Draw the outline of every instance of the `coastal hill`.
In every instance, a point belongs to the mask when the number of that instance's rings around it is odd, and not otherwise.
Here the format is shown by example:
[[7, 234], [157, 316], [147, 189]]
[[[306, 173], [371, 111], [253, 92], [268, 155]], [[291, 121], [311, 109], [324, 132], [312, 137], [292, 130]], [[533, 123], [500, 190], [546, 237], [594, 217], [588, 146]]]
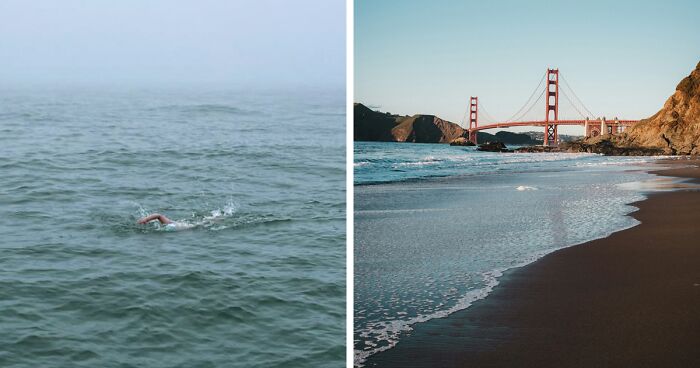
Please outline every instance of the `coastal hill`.
[[443, 120], [438, 117], [431, 115], [415, 115], [401, 120], [392, 130], [393, 135], [397, 141], [420, 143], [448, 143], [454, 139], [461, 136], [464, 131], [459, 125]]
[[366, 141], [408, 142], [421, 143], [447, 143], [464, 134], [464, 130], [457, 124], [444, 120], [432, 115], [425, 115], [403, 116], [374, 111], [362, 104], [354, 103], [354, 122], [355, 140]]
[[[433, 115], [420, 114], [411, 116], [403, 116], [375, 111], [360, 103], [354, 103], [354, 140], [361, 141], [405, 142], [420, 143], [448, 143], [455, 139], [466, 135], [466, 131], [458, 125]], [[523, 133], [514, 133], [502, 131], [494, 135], [486, 133], [479, 132], [477, 138], [479, 142], [498, 141], [508, 144], [541, 144], [541, 141], [534, 140], [530, 135]]]
[[630, 129], [624, 137], [628, 145], [662, 148], [671, 154], [700, 154], [700, 62], [693, 72], [679, 83], [674, 93], [665, 103], [662, 109], [650, 118], [641, 121]]
[[674, 93], [657, 113], [650, 117], [642, 120], [620, 135], [609, 136], [611, 135], [593, 137], [560, 146], [561, 150], [576, 151], [583, 151], [613, 155], [693, 155], [700, 154], [700, 62], [693, 72], [678, 84]]

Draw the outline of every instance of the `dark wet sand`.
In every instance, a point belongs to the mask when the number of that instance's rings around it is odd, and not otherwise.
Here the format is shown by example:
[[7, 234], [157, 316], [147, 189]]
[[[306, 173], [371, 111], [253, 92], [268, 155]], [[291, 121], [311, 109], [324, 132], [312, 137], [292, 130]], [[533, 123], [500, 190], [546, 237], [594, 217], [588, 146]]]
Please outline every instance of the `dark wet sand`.
[[[633, 204], [640, 209], [632, 215], [643, 224], [604, 238], [554, 252], [527, 266], [512, 271], [501, 277], [501, 283], [486, 299], [476, 302], [472, 307], [443, 318], [417, 325], [411, 335], [404, 338], [394, 348], [371, 357], [365, 366], [392, 367], [700, 367], [700, 191], [686, 190], [652, 194], [649, 199]], [[684, 168], [676, 167], [656, 174], [700, 179], [700, 167]], [[700, 161], [680, 160], [672, 164], [695, 165], [700, 166]]]

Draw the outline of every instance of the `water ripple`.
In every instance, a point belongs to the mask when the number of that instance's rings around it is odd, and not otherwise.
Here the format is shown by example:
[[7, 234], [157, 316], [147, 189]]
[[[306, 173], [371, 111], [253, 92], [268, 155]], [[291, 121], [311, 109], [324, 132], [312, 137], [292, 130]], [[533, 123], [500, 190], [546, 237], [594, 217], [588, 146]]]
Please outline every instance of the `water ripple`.
[[[223, 366], [270, 367], [340, 366], [344, 364], [345, 278], [345, 140], [344, 95], [239, 92], [184, 91], [49, 91], [17, 92], [3, 90], [0, 97], [11, 104], [0, 104], [0, 234], [0, 309], [0, 366], [20, 367], [219, 367]], [[137, 218], [153, 212], [163, 213], [181, 225], [181, 231], [171, 231], [157, 224], [136, 225]]]

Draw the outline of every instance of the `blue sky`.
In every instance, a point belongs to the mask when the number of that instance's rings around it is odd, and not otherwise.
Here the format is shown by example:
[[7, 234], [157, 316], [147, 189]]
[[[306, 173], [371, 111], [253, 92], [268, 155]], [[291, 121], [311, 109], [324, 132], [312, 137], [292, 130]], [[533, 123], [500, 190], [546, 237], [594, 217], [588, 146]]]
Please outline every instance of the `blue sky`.
[[[495, 118], [506, 119], [523, 105], [548, 67], [557, 67], [582, 101], [594, 114], [632, 119], [648, 117], [657, 111], [674, 91], [676, 84], [692, 70], [700, 60], [700, 1], [543, 1], [355, 0], [354, 100], [386, 111], [402, 114], [431, 113], [455, 122], [463, 120], [469, 96], [478, 95], [481, 103]], [[581, 133], [583, 128], [566, 127], [564, 133]], [[534, 108], [544, 117], [544, 106]], [[516, 130], [532, 130], [536, 128], [520, 128]]]
[[291, 85], [322, 85], [345, 87], [345, 2], [341, 0], [241, 0], [231, 1], [199, 0], [195, 1], [159, 0], [80, 1], [76, 0], [0, 0], [0, 83], [20, 85], [42, 83], [189, 84]]

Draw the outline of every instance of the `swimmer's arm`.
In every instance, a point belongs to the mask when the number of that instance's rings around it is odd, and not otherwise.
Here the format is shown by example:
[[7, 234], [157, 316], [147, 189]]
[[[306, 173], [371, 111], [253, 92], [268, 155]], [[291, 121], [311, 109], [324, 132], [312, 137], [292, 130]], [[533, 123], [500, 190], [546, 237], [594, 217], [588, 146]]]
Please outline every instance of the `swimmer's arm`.
[[138, 221], [139, 224], [145, 224], [149, 222], [154, 220], [158, 220], [161, 224], [169, 224], [174, 222], [166, 217], [166, 216], [159, 214], [156, 213], [143, 218], [139, 220]]

